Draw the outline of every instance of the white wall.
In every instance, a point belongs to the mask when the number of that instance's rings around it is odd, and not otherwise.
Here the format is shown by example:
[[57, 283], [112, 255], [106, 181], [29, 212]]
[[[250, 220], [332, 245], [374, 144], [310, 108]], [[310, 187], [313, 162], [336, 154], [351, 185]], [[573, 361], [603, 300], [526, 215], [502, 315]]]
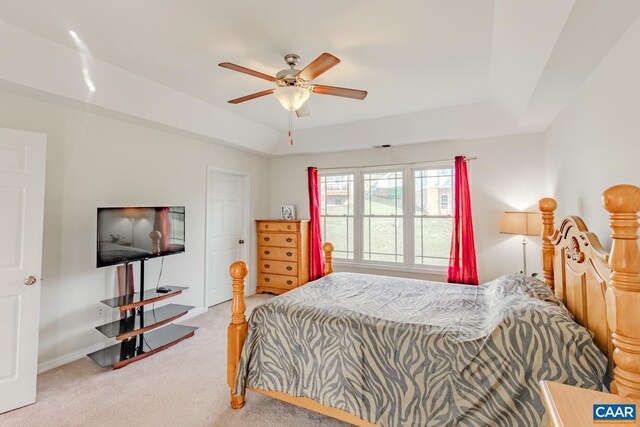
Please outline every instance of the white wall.
[[639, 185], [638, 162], [640, 158], [640, 117], [639, 113], [640, 91], [640, 19], [635, 21], [581, 88], [570, 104], [565, 108], [545, 134], [545, 146], [547, 170], [547, 191], [559, 200], [558, 218], [569, 214], [582, 216], [590, 230], [597, 234], [606, 247], [610, 244], [607, 214], [600, 201], [602, 191], [612, 185], [623, 183]]
[[[481, 282], [490, 280], [500, 275], [512, 273], [522, 269], [522, 246], [518, 237], [498, 234], [502, 213], [507, 210], [537, 210], [537, 200], [544, 196], [544, 159], [541, 134], [522, 135], [471, 140], [436, 142], [383, 149], [374, 149], [324, 154], [286, 156], [274, 158], [271, 163], [271, 217], [279, 217], [281, 203], [292, 203], [296, 205], [298, 218], [309, 218], [306, 167], [311, 166], [322, 168], [349, 166], [360, 166], [451, 159], [458, 154], [479, 158], [470, 163], [472, 198], [479, 278]], [[540, 272], [540, 238], [529, 238], [528, 259], [529, 272]], [[442, 280], [443, 276], [421, 276], [435, 280]], [[376, 271], [383, 274], [398, 274], [394, 272]], [[410, 277], [421, 277], [414, 274], [406, 274]]]
[[[186, 285], [191, 287], [187, 293], [170, 301], [204, 308], [206, 165], [251, 173], [251, 220], [267, 216], [269, 209], [269, 159], [264, 157], [191, 139], [104, 117], [14, 95], [0, 92], [0, 126], [44, 133], [48, 135], [45, 204], [42, 297], [39, 360], [41, 368], [48, 368], [83, 356], [88, 350], [102, 348], [107, 340], [93, 327], [114, 319], [116, 312], [99, 303], [103, 299], [116, 296], [115, 267], [97, 269], [95, 265], [96, 229], [96, 207], [127, 205], [184, 205], [186, 209], [186, 254], [166, 257], [162, 284]], [[155, 285], [159, 270], [160, 260], [147, 261], [147, 287]], [[252, 245], [250, 254], [255, 254], [255, 239], [249, 235]], [[99, 307], [104, 309], [103, 319], [98, 318]], [[255, 288], [253, 277], [250, 286]]]

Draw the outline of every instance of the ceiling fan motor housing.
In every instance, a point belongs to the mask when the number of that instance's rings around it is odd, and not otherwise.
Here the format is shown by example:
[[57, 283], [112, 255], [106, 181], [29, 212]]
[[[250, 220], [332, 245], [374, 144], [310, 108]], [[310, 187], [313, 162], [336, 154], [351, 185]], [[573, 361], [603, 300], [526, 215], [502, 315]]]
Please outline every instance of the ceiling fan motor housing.
[[288, 54], [283, 57], [285, 61], [291, 68], [279, 71], [276, 75], [277, 82], [276, 83], [280, 86], [295, 86], [299, 84], [297, 77], [300, 71], [295, 67], [301, 58], [296, 54]]

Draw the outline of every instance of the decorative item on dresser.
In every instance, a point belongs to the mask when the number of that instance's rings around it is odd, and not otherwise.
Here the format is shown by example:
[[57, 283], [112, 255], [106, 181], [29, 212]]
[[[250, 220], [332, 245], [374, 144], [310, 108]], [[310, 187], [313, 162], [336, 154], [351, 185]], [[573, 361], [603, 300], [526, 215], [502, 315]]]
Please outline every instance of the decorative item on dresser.
[[258, 278], [257, 293], [269, 292], [276, 294], [281, 294], [287, 291], [303, 285], [309, 281], [309, 263], [308, 259], [309, 247], [308, 234], [309, 220], [257, 220], [258, 246], [258, 263], [259, 271]]

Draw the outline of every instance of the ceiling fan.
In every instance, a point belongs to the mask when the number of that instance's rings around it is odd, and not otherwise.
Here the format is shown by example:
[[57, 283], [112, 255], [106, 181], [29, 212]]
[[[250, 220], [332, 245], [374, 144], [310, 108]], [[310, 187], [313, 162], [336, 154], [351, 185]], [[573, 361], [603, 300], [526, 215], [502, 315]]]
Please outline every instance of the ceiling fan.
[[283, 57], [290, 68], [279, 71], [275, 77], [228, 62], [221, 62], [218, 66], [254, 76], [274, 83], [276, 87], [227, 101], [232, 104], [236, 104], [268, 95], [273, 94], [285, 109], [291, 112], [295, 111], [298, 117], [308, 116], [310, 112], [304, 105], [312, 93], [323, 95], [330, 95], [362, 100], [367, 96], [367, 91], [331, 86], [313, 84], [309, 83], [314, 79], [342, 61], [329, 53], [323, 53], [313, 61], [301, 70], [295, 68], [301, 57], [295, 54], [288, 54]]

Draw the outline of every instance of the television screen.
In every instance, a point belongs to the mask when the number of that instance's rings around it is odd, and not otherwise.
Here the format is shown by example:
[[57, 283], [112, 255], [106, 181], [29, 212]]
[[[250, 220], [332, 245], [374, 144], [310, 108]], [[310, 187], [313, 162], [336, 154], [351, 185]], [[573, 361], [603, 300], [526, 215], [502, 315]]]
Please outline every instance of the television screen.
[[172, 206], [170, 207], [110, 207], [97, 209], [97, 268], [185, 252], [185, 206]]

